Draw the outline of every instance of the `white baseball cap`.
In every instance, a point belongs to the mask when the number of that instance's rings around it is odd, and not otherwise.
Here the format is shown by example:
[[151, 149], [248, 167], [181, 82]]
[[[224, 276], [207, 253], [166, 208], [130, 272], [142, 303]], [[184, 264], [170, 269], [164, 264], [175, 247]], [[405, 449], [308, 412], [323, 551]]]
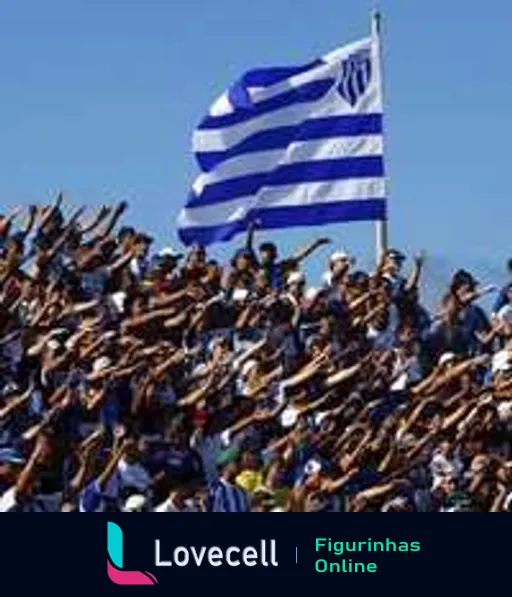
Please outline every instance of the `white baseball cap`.
[[287, 285], [298, 284], [303, 283], [305, 282], [305, 278], [303, 273], [301, 272], [293, 272], [288, 276], [287, 281]]
[[351, 255], [347, 252], [343, 250], [339, 250], [339, 251], [334, 252], [330, 255], [329, 259], [329, 263], [331, 264], [337, 261], [342, 261], [340, 260], [349, 261], [353, 259]]
[[147, 499], [144, 495], [140, 494], [135, 494], [128, 497], [123, 507], [123, 512], [139, 512], [143, 510], [147, 503]]
[[452, 352], [445, 352], [439, 357], [438, 364], [441, 366], [447, 363], [451, 362], [456, 359], [456, 355]]
[[158, 257], [161, 258], [181, 259], [183, 256], [183, 254], [177, 251], [171, 247], [165, 247], [158, 252]]

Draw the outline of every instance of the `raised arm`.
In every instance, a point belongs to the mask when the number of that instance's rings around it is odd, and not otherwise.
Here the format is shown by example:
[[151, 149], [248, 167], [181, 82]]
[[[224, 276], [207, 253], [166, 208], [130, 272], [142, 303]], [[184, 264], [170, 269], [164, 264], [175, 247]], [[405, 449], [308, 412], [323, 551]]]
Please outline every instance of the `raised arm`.
[[45, 437], [40, 435], [38, 438], [34, 448], [25, 466], [18, 477], [16, 484], [16, 496], [22, 496], [27, 495], [30, 491], [32, 483], [35, 477], [37, 464], [39, 460], [44, 453], [47, 440]]
[[424, 264], [426, 256], [425, 252], [423, 250], [419, 255], [415, 257], [412, 269], [408, 278], [405, 288], [406, 292], [409, 292], [414, 289], [418, 287], [419, 282], [421, 274]]
[[102, 206], [93, 217], [90, 221], [82, 224], [81, 229], [81, 233], [84, 235], [89, 234], [99, 226], [111, 212], [111, 208], [106, 206]]
[[94, 237], [93, 241], [99, 240], [109, 236], [114, 228], [117, 222], [121, 216], [126, 210], [128, 206], [127, 202], [123, 201], [116, 206], [110, 213], [105, 215], [106, 221], [104, 219], [104, 229], [100, 232]]
[[251, 252], [252, 253], [254, 253], [253, 244], [254, 239], [255, 231], [259, 223], [257, 220], [251, 220], [249, 223], [247, 228], [246, 245], [247, 250]]
[[332, 480], [328, 480], [322, 487], [322, 490], [328, 493], [335, 493], [341, 490], [346, 484], [350, 482], [359, 471], [359, 468], [352, 468], [345, 474], [338, 478]]
[[25, 405], [30, 397], [33, 390], [32, 384], [24, 393], [16, 397], [11, 399], [7, 405], [0, 409], [0, 421], [4, 419], [12, 412]]
[[292, 259], [298, 263], [302, 262], [304, 260], [316, 250], [320, 247], [330, 243], [330, 239], [326, 238], [319, 238], [314, 241], [305, 247], [300, 249], [293, 255]]
[[206, 381], [198, 388], [194, 390], [178, 401], [178, 405], [181, 407], [191, 406], [198, 402], [207, 396], [212, 389], [213, 375], [210, 375]]
[[115, 261], [107, 266], [105, 267], [110, 275], [122, 269], [132, 260], [134, 253], [129, 251], [121, 256]]
[[100, 489], [103, 489], [106, 485], [114, 472], [119, 462], [125, 453], [128, 446], [130, 440], [125, 440], [118, 449], [117, 449], [112, 453], [111, 457], [102, 473], [100, 475], [97, 480], [98, 485]]
[[35, 223], [37, 215], [37, 207], [33, 205], [29, 206], [29, 211], [26, 218], [24, 226], [19, 232], [23, 240], [29, 235]]
[[362, 366], [359, 362], [358, 364], [347, 368], [342, 369], [336, 373], [331, 375], [325, 380], [325, 384], [328, 389], [332, 388], [346, 381], [351, 378], [355, 375], [360, 371]]
[[56, 241], [49, 251], [44, 257], [44, 263], [46, 264], [52, 261], [55, 256], [60, 251], [67, 241], [74, 228], [74, 224], [78, 221], [85, 208], [81, 207], [75, 210], [72, 215], [67, 225], [62, 233]]
[[40, 228], [43, 228], [50, 220], [53, 216], [56, 211], [62, 206], [63, 200], [64, 198], [62, 193], [59, 193], [56, 199], [54, 206], [47, 207], [42, 216], [39, 225]]

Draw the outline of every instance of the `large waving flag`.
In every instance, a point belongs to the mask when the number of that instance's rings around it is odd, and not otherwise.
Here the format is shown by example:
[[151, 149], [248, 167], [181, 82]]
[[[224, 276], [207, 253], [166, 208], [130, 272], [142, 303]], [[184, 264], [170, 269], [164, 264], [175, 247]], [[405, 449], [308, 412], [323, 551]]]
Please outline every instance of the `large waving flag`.
[[186, 245], [195, 242], [205, 244], [228, 240], [245, 229], [251, 220], [259, 220], [261, 229], [278, 228], [360, 220], [384, 220], [386, 216], [386, 197], [383, 157], [381, 74], [378, 39], [373, 36], [345, 46], [305, 66], [281, 68], [267, 68], [250, 71], [216, 101], [193, 135], [193, 149], [202, 172], [195, 182], [188, 200], [178, 219], [179, 236]]

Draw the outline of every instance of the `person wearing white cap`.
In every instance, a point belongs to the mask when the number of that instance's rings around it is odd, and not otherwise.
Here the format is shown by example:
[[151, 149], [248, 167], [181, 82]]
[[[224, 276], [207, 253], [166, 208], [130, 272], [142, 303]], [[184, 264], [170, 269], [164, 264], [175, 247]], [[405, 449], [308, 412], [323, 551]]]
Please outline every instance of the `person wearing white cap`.
[[[403, 253], [395, 249], [388, 249], [385, 253], [380, 268], [380, 276], [387, 281], [394, 299], [396, 299], [402, 295], [408, 285], [412, 288], [415, 284], [409, 284], [408, 280], [402, 275], [402, 267], [406, 257]], [[411, 275], [413, 280], [419, 280], [419, 276], [421, 271], [424, 257], [422, 256], [415, 259], [415, 269]]]
[[337, 251], [332, 253], [329, 259], [329, 268], [333, 279], [339, 281], [345, 277], [349, 271], [351, 266], [355, 264], [355, 259], [345, 251]]
[[296, 271], [289, 274], [286, 281], [287, 295], [290, 300], [295, 307], [300, 307], [304, 297], [305, 285], [305, 277], [303, 273], [299, 271]]
[[456, 357], [455, 353], [451, 352], [444, 352], [446, 353], [442, 353], [438, 360], [438, 366], [441, 367], [449, 366], [455, 362], [457, 357]]
[[159, 251], [154, 259], [154, 264], [160, 276], [164, 276], [166, 277], [172, 275], [175, 271], [179, 261], [183, 258], [183, 254], [171, 247], [165, 247]]
[[177, 251], [171, 247], [165, 247], [159, 251], [157, 255], [161, 260], [166, 259], [175, 261], [180, 259], [183, 258], [183, 254]]
[[128, 497], [122, 509], [123, 512], [142, 512], [147, 511], [147, 504], [148, 500], [144, 495], [140, 494], [134, 494]]
[[351, 267], [355, 262], [355, 258], [351, 257], [345, 250], [340, 250], [332, 253], [329, 258], [329, 269], [322, 274], [322, 279], [327, 287], [339, 287], [345, 279], [349, 272]]
[[286, 293], [285, 298], [290, 304], [294, 311], [292, 322], [293, 327], [296, 328], [301, 320], [304, 311], [307, 310], [307, 304], [305, 293], [305, 286], [306, 284], [304, 274], [299, 271], [294, 271], [288, 275], [286, 282]]

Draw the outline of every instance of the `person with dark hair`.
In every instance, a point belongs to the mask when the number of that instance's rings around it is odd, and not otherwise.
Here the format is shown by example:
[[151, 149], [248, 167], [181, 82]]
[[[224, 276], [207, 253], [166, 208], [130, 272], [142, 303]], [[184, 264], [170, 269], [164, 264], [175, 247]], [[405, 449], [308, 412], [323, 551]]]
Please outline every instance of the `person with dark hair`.
[[437, 314], [432, 315], [423, 307], [420, 280], [424, 256], [416, 257], [407, 278], [402, 271], [405, 254], [389, 249], [376, 272], [352, 271], [355, 258], [343, 250], [330, 254], [322, 288], [307, 287], [316, 270], [304, 274], [298, 266], [327, 239], [318, 239], [289, 259], [279, 260], [275, 243], [263, 242], [257, 258], [251, 247], [257, 223], [249, 226], [246, 243], [227, 264], [208, 257], [205, 247], [197, 243], [185, 254], [169, 246], [153, 251], [153, 237], [128, 225], [115, 231], [126, 204], [101, 208], [84, 223], [83, 208], [77, 208], [66, 218], [61, 195], [52, 206], [28, 209], [26, 224], [18, 225], [19, 212], [0, 218], [0, 512], [191, 512], [334, 512], [507, 511], [512, 503], [511, 444], [512, 404], [512, 291], [506, 286], [490, 323], [479, 301], [492, 287], [482, 287], [465, 268], [454, 273]]

